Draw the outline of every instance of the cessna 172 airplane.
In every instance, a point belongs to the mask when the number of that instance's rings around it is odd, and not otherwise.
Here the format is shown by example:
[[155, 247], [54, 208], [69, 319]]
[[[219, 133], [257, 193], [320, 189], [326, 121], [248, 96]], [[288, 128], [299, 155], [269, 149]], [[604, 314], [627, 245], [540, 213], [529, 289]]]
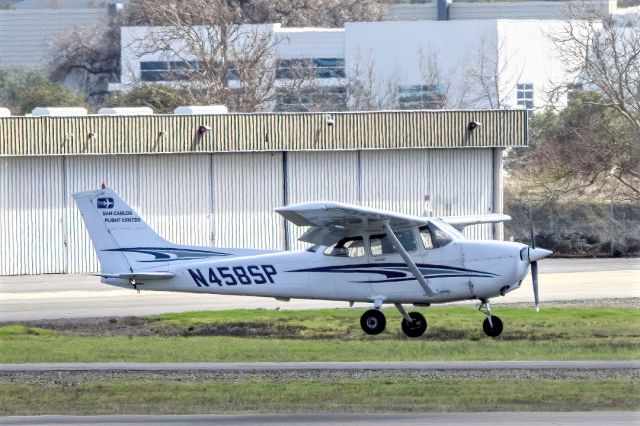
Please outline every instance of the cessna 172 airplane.
[[459, 231], [469, 225], [510, 220], [506, 215], [490, 215], [437, 218], [413, 216], [332, 202], [305, 203], [278, 208], [277, 212], [296, 225], [310, 227], [299, 239], [314, 245], [303, 251], [292, 252], [176, 245], [165, 240], [150, 228], [137, 213], [114, 192], [103, 185], [102, 189], [73, 194], [79, 208], [100, 262], [102, 282], [116, 286], [148, 290], [262, 296], [285, 300], [293, 298], [336, 300], [371, 303], [373, 307], [362, 315], [360, 323], [364, 333], [375, 335], [385, 330], [386, 320], [381, 310], [383, 304], [392, 304], [403, 314], [402, 329], [408, 337], [420, 337], [427, 329], [427, 320], [418, 312], [407, 312], [403, 304], [419, 306], [472, 299], [480, 299], [480, 309], [486, 316], [482, 327], [487, 336], [498, 337], [503, 331], [502, 321], [491, 313], [490, 299], [519, 288], [531, 265], [535, 304], [538, 308], [537, 261], [550, 255], [551, 251], [513, 242], [465, 240]]

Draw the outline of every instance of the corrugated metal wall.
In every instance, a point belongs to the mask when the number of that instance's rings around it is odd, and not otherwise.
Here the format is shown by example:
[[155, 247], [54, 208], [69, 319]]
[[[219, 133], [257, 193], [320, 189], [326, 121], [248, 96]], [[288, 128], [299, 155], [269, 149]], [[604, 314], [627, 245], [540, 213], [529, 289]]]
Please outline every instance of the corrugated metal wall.
[[212, 157], [212, 174], [214, 193], [214, 204], [213, 216], [215, 223], [215, 246], [268, 249], [283, 249], [285, 239], [283, 221], [273, 209], [284, 204], [283, 191], [283, 153], [253, 153], [251, 154], [219, 154]]
[[[300, 153], [287, 153], [287, 204], [294, 204], [309, 201], [335, 201], [353, 204], [359, 204], [360, 199], [359, 194], [359, 152], [300, 152]], [[310, 245], [296, 240], [306, 229], [287, 223], [290, 249], [303, 249]]]
[[[362, 205], [416, 215], [423, 215], [427, 207], [433, 210], [434, 216], [441, 216], [492, 213], [493, 180], [492, 151], [488, 149], [465, 150], [418, 150], [375, 152], [362, 152]], [[491, 225], [470, 227], [466, 232], [469, 238], [492, 238]], [[424, 195], [430, 195], [430, 206], [425, 205]]]
[[0, 274], [25, 274], [58, 273], [64, 271], [64, 220], [63, 215], [64, 193], [64, 178], [61, 158], [0, 158]]
[[[490, 149], [353, 151], [146, 155], [29, 157], [0, 157], [0, 275], [98, 271], [98, 266], [92, 246], [71, 196], [74, 192], [97, 188], [103, 181], [118, 192], [160, 234], [171, 241], [185, 244], [277, 249], [306, 247], [296, 241], [303, 229], [288, 225], [272, 209], [280, 205], [317, 200], [332, 200], [417, 214], [424, 211], [423, 194], [430, 194], [436, 215], [483, 213], [490, 212], [492, 199], [492, 153]], [[491, 229], [488, 225], [473, 233], [471, 237], [491, 238]]]
[[[274, 114], [235, 114], [188, 116], [165, 115], [133, 116], [42, 117], [12, 117], [0, 118], [0, 156], [70, 155], [83, 154], [205, 153], [261, 151], [266, 152], [431, 148], [493, 147], [527, 146], [527, 116], [525, 110], [497, 111], [391, 111], [358, 113], [350, 112], [330, 114], [335, 124], [327, 126], [326, 114], [318, 113]], [[473, 131], [468, 131], [468, 124], [472, 121], [482, 122], [482, 126]], [[197, 131], [201, 125], [211, 126], [211, 130], [199, 137]]]

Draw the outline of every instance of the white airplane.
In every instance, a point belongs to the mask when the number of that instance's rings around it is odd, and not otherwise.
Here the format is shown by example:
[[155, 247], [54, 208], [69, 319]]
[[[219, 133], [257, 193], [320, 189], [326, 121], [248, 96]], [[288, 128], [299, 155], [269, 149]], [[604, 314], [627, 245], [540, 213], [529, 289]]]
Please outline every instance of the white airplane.
[[519, 288], [531, 263], [535, 303], [538, 308], [537, 261], [550, 255], [551, 251], [513, 242], [465, 240], [459, 232], [464, 226], [510, 220], [506, 215], [461, 216], [440, 219], [407, 215], [332, 202], [305, 203], [278, 208], [277, 212], [296, 225], [310, 227], [299, 239], [314, 245], [303, 251], [293, 252], [175, 245], [162, 238], [147, 225], [140, 216], [113, 191], [104, 188], [73, 194], [79, 208], [100, 262], [102, 282], [114, 286], [148, 290], [273, 297], [285, 301], [295, 298], [333, 300], [372, 303], [372, 308], [362, 315], [360, 323], [364, 333], [375, 335], [385, 330], [386, 320], [381, 310], [383, 304], [392, 304], [403, 314], [402, 329], [408, 337], [420, 337], [427, 329], [427, 320], [418, 312], [407, 312], [403, 304], [425, 307], [432, 304], [474, 299], [480, 299], [480, 309], [486, 316], [482, 327], [487, 336], [498, 337], [503, 329], [502, 320], [491, 314], [490, 299]]

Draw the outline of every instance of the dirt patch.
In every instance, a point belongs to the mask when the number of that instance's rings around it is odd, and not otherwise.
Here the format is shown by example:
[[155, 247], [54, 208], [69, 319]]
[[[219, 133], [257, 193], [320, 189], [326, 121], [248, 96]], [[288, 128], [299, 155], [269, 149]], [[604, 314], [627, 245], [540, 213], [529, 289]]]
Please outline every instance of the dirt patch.
[[282, 338], [299, 337], [306, 327], [301, 326], [296, 326], [287, 324], [251, 322], [236, 322], [232, 323], [226, 323], [189, 327], [185, 330], [182, 330], [180, 335], [185, 337], [192, 336], [227, 336], [250, 337], [269, 337]]
[[101, 318], [41, 320], [19, 323], [32, 327], [38, 327], [53, 330], [62, 335], [85, 336], [181, 336], [185, 337], [198, 336], [220, 336], [294, 338], [302, 336], [306, 328], [298, 325], [285, 324], [277, 322], [237, 322], [217, 323], [189, 326], [176, 326], [160, 325], [153, 321], [137, 317], [112, 318], [105, 317]]
[[[363, 333], [355, 320], [342, 329], [325, 329], [311, 328], [298, 324], [292, 324], [285, 320], [225, 322], [196, 324], [189, 326], [170, 325], [147, 317], [102, 317], [100, 318], [40, 320], [25, 322], [0, 323], [0, 326], [14, 324], [18, 324], [52, 330], [62, 335], [83, 336], [181, 336], [185, 337], [200, 336], [267, 337], [282, 339], [341, 339], [354, 340], [371, 338]], [[425, 337], [430, 340], [446, 341], [455, 340], [480, 340], [484, 335], [477, 329], [458, 329], [436, 326], [428, 328]], [[545, 307], [557, 306], [566, 307], [628, 307], [640, 308], [640, 298], [629, 298], [625, 299], [609, 299], [581, 301], [546, 302]], [[510, 340], [537, 340], [564, 339], [568, 335], [561, 333], [551, 334], [526, 332], [518, 330], [507, 330], [499, 339]], [[531, 303], [495, 305], [531, 309]], [[384, 334], [376, 338], [405, 338], [399, 329], [397, 334]], [[597, 333], [595, 337], [606, 338], [610, 336]]]

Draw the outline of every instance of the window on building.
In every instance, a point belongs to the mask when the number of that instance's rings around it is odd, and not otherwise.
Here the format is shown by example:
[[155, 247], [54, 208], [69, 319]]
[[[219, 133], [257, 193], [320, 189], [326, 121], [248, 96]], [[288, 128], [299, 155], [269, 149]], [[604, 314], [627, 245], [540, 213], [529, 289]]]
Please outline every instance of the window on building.
[[306, 58], [304, 59], [284, 59], [278, 60], [276, 75], [276, 79], [294, 79], [300, 77], [308, 76], [319, 79], [330, 78], [343, 78], [346, 76], [345, 71], [344, 59], [338, 58]]
[[[141, 80], [150, 82], [187, 80], [191, 78], [194, 72], [198, 72], [202, 70], [201, 62], [197, 61], [144, 61], [140, 62], [141, 76]], [[238, 71], [234, 64], [228, 63], [227, 76], [228, 80], [240, 80], [240, 76]]]
[[328, 256], [347, 257], [361, 257], [365, 255], [364, 242], [363, 237], [349, 237], [343, 239], [334, 245], [327, 248], [323, 253]]
[[241, 80], [240, 75], [240, 74], [237, 68], [233, 63], [229, 63], [228, 65], [227, 72], [227, 79], [230, 81], [237, 81]]
[[200, 63], [197, 61], [145, 61], [140, 62], [141, 78], [144, 81], [152, 82], [163, 81], [174, 81], [188, 79], [189, 75], [200, 68]]
[[533, 83], [517, 83], [517, 104], [523, 107], [528, 110], [532, 110], [534, 107], [534, 87]]
[[580, 93], [584, 90], [584, 87], [582, 83], [576, 83], [568, 86], [567, 91], [567, 101], [570, 102], [574, 101], [576, 99], [576, 95]]
[[442, 88], [437, 85], [403, 85], [399, 87], [398, 96], [399, 108], [404, 110], [425, 109], [438, 109], [442, 108], [445, 101]]
[[280, 89], [277, 94], [275, 110], [279, 112], [301, 112], [327, 110], [337, 111], [346, 110], [347, 106], [347, 102], [346, 91], [344, 87], [338, 87], [328, 86], [309, 89], [294, 90]]

